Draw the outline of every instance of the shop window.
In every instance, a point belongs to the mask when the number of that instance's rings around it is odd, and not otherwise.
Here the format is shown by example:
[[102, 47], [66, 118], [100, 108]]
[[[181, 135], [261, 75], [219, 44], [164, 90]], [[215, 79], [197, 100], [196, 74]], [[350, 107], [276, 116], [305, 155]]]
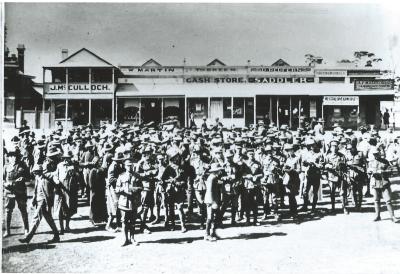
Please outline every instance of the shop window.
[[231, 118], [232, 116], [232, 102], [231, 98], [223, 98], [223, 118]]
[[55, 112], [55, 119], [65, 119], [65, 105], [66, 101], [64, 100], [54, 100]]
[[244, 98], [233, 98], [233, 118], [244, 118]]
[[205, 98], [198, 99], [191, 99], [189, 102], [189, 113], [192, 113], [195, 119], [200, 119], [204, 117], [205, 116], [207, 117], [208, 110], [207, 105], [208, 100]]
[[91, 81], [94, 83], [111, 83], [112, 81], [112, 69], [106, 68], [100, 68], [95, 69], [92, 69], [91, 71], [92, 73], [91, 78], [92, 76]]
[[77, 69], [73, 68], [75, 69], [68, 69], [68, 79], [69, 83], [88, 83], [89, 81], [89, 69]]
[[52, 82], [55, 83], [65, 83], [66, 81], [66, 70], [64, 69], [56, 69], [52, 70], [52, 75], [53, 77]]
[[341, 108], [339, 107], [335, 107], [333, 110], [333, 115], [336, 117], [340, 117], [342, 115], [341, 112]]
[[139, 100], [131, 99], [126, 99], [123, 105], [123, 120], [126, 121], [138, 121], [139, 117]]
[[92, 108], [91, 106], [92, 113], [91, 118], [92, 116], [92, 124], [96, 126], [100, 125], [106, 121], [110, 121], [111, 120], [112, 112], [112, 101], [110, 100], [92, 100]]

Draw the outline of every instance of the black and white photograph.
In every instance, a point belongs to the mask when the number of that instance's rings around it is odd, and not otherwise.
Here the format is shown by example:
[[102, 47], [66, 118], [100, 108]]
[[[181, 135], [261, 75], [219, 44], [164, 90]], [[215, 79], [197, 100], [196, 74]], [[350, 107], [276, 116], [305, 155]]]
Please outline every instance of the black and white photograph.
[[289, 273], [400, 274], [400, 5], [396, 1], [338, 2], [253, 2], [9, 2], [1, 3], [1, 113], [2, 273], [87, 273], [114, 272], [182, 274], [197, 273]]

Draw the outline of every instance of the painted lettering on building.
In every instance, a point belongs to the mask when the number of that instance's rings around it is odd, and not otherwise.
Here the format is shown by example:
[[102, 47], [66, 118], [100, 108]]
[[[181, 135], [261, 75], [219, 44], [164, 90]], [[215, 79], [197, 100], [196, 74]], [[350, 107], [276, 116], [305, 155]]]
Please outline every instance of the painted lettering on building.
[[359, 97], [357, 96], [324, 96], [323, 99], [323, 105], [343, 105], [350, 106], [359, 105]]
[[[103, 84], [98, 83], [94, 84], [68, 84], [68, 91], [71, 92], [91, 92], [89, 91], [96, 92], [112, 92], [112, 84]], [[48, 89], [50, 93], [53, 92], [66, 92], [67, 90], [67, 85], [65, 84], [49, 84]]]
[[392, 79], [377, 79], [375, 80], [355, 80], [354, 83], [354, 89], [357, 90], [393, 90], [394, 88], [394, 80]]
[[217, 83], [215, 84], [224, 83], [310, 83], [314, 82], [314, 78], [300, 77], [247, 77], [249, 78], [243, 77], [190, 77], [185, 79], [186, 83]]

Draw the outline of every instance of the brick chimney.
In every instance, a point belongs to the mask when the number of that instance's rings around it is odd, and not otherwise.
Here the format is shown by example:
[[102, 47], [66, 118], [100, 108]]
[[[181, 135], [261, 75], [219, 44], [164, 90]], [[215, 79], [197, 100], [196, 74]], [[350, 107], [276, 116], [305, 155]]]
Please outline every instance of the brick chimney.
[[62, 60], [66, 60], [64, 59], [68, 58], [68, 49], [62, 49], [62, 53], [61, 51], [62, 55]]
[[19, 70], [23, 72], [24, 72], [24, 56], [25, 48], [24, 44], [18, 44], [17, 50], [18, 54], [18, 58]]

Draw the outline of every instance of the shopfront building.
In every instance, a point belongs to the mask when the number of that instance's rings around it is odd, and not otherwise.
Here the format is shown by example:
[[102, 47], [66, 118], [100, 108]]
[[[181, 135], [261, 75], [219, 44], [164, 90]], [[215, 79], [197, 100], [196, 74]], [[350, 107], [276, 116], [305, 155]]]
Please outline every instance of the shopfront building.
[[53, 127], [58, 120], [67, 128], [74, 126], [91, 124], [97, 126], [106, 121], [110, 122], [115, 120], [114, 113], [114, 108], [115, 104], [114, 99], [116, 84], [116, 79], [119, 70], [111, 64], [88, 50], [84, 48], [68, 57], [64, 54], [63, 59], [59, 64], [43, 67], [44, 98], [43, 103], [45, 109], [50, 111], [50, 127]]
[[182, 126], [188, 126], [191, 119], [200, 127], [204, 116], [211, 125], [217, 117], [226, 127], [241, 127], [248, 126], [262, 120], [266, 123], [274, 123], [278, 126], [286, 124], [295, 130], [303, 117], [309, 120], [324, 117], [328, 129], [336, 122], [346, 127], [356, 128], [360, 125], [380, 124], [380, 102], [394, 99], [393, 79], [383, 79], [383, 73], [377, 68], [357, 68], [301, 66], [291, 66], [281, 59], [269, 66], [229, 66], [217, 59], [204, 66], [164, 66], [152, 59], [139, 66], [121, 66], [117, 68], [86, 49], [82, 49], [55, 66], [45, 67], [44, 70], [51, 72], [50, 82], [45, 82], [45, 107], [51, 110], [53, 121], [59, 120], [71, 125], [92, 123], [96, 126], [106, 120], [116, 121], [129, 124], [154, 122], [161, 123], [171, 119], [177, 119]]

